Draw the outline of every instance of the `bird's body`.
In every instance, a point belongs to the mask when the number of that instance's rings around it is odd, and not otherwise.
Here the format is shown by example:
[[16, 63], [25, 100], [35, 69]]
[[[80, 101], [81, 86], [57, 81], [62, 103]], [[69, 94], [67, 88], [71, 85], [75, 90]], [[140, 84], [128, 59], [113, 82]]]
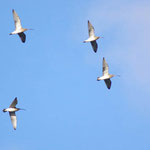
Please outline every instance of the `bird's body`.
[[111, 82], [110, 78], [114, 77], [116, 75], [109, 74], [108, 70], [109, 70], [108, 64], [106, 62], [104, 56], [103, 58], [103, 76], [97, 78], [97, 81], [104, 80], [107, 87], [109, 90], [111, 87]]
[[103, 80], [112, 78], [114, 76], [107, 74], [109, 75], [104, 75], [100, 77], [98, 77], [98, 80]]
[[2, 112], [15, 112], [19, 110], [19, 108], [7, 108], [2, 110], [4, 111]]
[[99, 40], [99, 37], [93, 36], [91, 37], [89, 37], [86, 41], [85, 39], [84, 43], [96, 41], [98, 38]]
[[15, 25], [15, 31], [11, 32], [10, 35], [18, 34], [22, 42], [25, 43], [26, 39], [26, 34], [25, 36], [24, 32], [30, 29], [22, 28], [21, 21], [19, 17], [13, 8], [12, 12], [13, 13], [13, 17]]
[[16, 108], [16, 106], [18, 102], [17, 97], [16, 97], [9, 107], [10, 108], [3, 109], [3, 112], [9, 112], [9, 113], [13, 127], [16, 131], [17, 124], [17, 120], [15, 112], [21, 110], [20, 108]]
[[90, 22], [89, 20], [88, 22], [88, 26], [89, 38], [87, 40], [83, 41], [85, 43], [90, 42], [95, 53], [97, 52], [98, 45], [97, 44], [96, 40], [102, 37], [99, 37], [95, 36], [95, 33], [94, 28]]
[[10, 33], [10, 35], [19, 34], [26, 31], [28, 29], [22, 29], [24, 28], [17, 30], [16, 30]]

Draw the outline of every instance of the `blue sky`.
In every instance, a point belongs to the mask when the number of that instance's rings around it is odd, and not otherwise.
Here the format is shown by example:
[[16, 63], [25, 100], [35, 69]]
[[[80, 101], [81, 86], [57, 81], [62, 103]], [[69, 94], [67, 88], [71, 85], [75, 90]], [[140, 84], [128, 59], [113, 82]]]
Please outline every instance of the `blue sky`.
[[[13, 130], [8, 113], [0, 113], [1, 120], [0, 139], [0, 150], [38, 150], [48, 149], [55, 150], [101, 150], [134, 150], [150, 150], [150, 145], [149, 141], [150, 135], [150, 99], [149, 81], [150, 73], [150, 46], [149, 42], [150, 28], [150, 2], [137, 0], [129, 1], [123, 1], [116, 0], [112, 1], [96, 0], [57, 1], [42, 0], [44, 1], [28, 0], [24, 1], [16, 0], [10, 1], [6, 0], [1, 2], [0, 16], [1, 20], [0, 53], [0, 66], [1, 70], [0, 79], [0, 96], [1, 102], [0, 109], [8, 107], [14, 98], [18, 96], [18, 107], [27, 109], [16, 113], [18, 121], [17, 130]], [[16, 10], [22, 22], [22, 26], [26, 28], [32, 28], [35, 30], [26, 32], [27, 39], [24, 45], [17, 35], [8, 36], [14, 29], [14, 25], [12, 13], [12, 9]], [[107, 89], [103, 81], [97, 82], [97, 77], [102, 75], [102, 58], [105, 57], [110, 67], [110, 73], [115, 74], [121, 74], [120, 78], [116, 77], [112, 78], [112, 85], [111, 90]], [[98, 40], [98, 52], [94, 53], [89, 43], [82, 43], [88, 37], [87, 20], [90, 20], [94, 27], [97, 36], [103, 36], [104, 38]]]

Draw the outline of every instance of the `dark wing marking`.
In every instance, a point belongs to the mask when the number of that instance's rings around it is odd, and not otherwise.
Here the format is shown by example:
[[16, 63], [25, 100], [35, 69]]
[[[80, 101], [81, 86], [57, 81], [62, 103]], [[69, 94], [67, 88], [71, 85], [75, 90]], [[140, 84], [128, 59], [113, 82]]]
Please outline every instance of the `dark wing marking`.
[[89, 37], [94, 36], [95, 36], [94, 32], [94, 28], [90, 22], [91, 21], [88, 21], [88, 25]]
[[26, 35], [22, 32], [17, 34], [19, 35], [19, 36], [22, 42], [25, 43], [26, 39]]
[[95, 53], [97, 52], [97, 50], [98, 46], [96, 41], [91, 41], [93, 42], [90, 42]]
[[107, 63], [104, 57], [103, 58], [103, 68], [102, 72], [103, 70], [103, 75], [108, 75], [108, 72], [109, 68]]
[[13, 101], [9, 107], [9, 108], [13, 108], [17, 105], [18, 101], [17, 100], [17, 96]]
[[104, 80], [107, 87], [109, 90], [111, 87], [111, 80], [110, 79], [106, 79]]

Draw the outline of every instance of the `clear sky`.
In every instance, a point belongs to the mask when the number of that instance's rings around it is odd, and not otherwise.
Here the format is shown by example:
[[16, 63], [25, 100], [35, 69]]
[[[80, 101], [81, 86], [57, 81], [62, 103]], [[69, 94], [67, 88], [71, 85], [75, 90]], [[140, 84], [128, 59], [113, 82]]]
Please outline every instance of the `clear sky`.
[[[18, 97], [18, 107], [27, 109], [16, 113], [18, 121], [17, 130], [13, 130], [10, 119], [9, 114], [1, 111], [0, 116], [1, 120], [0, 137], [0, 150], [102, 150], [150, 150], [150, 78], [150, 37], [150, 0], [119, 0], [110, 1], [102, 0], [67, 0], [63, 1], [59, 0], [52, 1], [48, 0], [27, 0], [23, 1], [17, 0], [6, 0], [1, 2], [0, 16], [1, 20], [0, 49], [0, 96], [1, 102], [0, 109], [7, 108], [15, 97]], [[23, 44], [17, 35], [9, 35], [14, 29], [14, 25], [12, 13], [12, 8], [17, 12], [22, 22], [22, 26], [26, 28], [31, 28], [35, 30], [25, 32], [27, 37], [25, 45]], [[102, 59], [104, 56], [110, 68], [110, 73], [122, 75], [119, 77], [112, 78], [112, 86], [110, 90], [107, 89], [104, 81], [96, 81], [98, 76], [102, 76]], [[95, 32], [97, 36], [103, 36], [104, 38], [98, 40], [98, 52], [94, 53], [90, 44], [82, 42], [88, 38], [87, 20], [89, 20], [95, 28]]]

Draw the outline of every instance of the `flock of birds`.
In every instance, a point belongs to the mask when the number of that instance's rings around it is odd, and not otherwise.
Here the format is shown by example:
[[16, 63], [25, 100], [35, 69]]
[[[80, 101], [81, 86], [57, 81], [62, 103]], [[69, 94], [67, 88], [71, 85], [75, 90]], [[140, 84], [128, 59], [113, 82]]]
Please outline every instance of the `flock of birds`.
[[[28, 30], [33, 30], [31, 29], [27, 29], [22, 27], [21, 22], [19, 17], [15, 11], [14, 9], [12, 10], [13, 16], [13, 17], [15, 25], [15, 31], [11, 32], [10, 35], [18, 34], [22, 42], [25, 43], [26, 39], [26, 36], [24, 32]], [[3, 109], [3, 112], [9, 112], [9, 113], [13, 127], [16, 131], [17, 124], [17, 120], [15, 112], [20, 110], [24, 110], [25, 109], [17, 108], [16, 107], [16, 106], [18, 102], [17, 97], [13, 100], [13, 101], [9, 107], [10, 108]], [[104, 57], [103, 58], [103, 71], [102, 69], [103, 74], [102, 76], [97, 78], [97, 81], [104, 80], [107, 87], [109, 90], [111, 87], [111, 82], [110, 78], [114, 77], [116, 75], [109, 74], [109, 68], [107, 63]], [[83, 41], [85, 43], [90, 42], [95, 53], [97, 52], [98, 46], [96, 40], [100, 38], [104, 38], [103, 37], [99, 37], [95, 36], [95, 33], [94, 28], [90, 22], [89, 20], [88, 22], [88, 26], [89, 38], [87, 40]]]

